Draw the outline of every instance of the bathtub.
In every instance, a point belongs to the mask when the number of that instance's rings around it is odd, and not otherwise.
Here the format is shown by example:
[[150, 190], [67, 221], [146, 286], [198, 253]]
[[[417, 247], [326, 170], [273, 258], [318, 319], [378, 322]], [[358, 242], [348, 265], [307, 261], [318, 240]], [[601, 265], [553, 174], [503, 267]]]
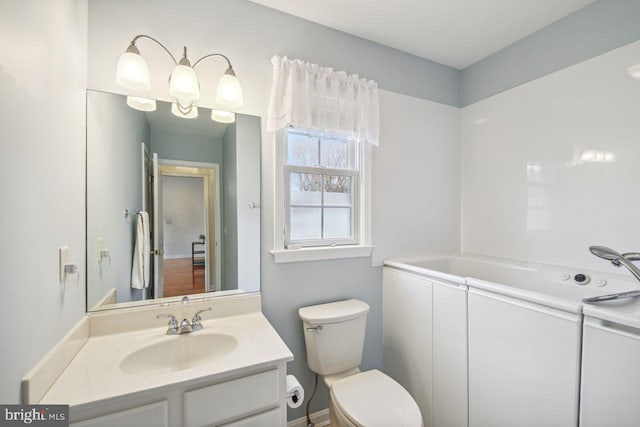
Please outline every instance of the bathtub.
[[601, 272], [593, 270], [516, 261], [470, 254], [450, 254], [442, 255], [392, 259], [385, 261], [385, 266], [413, 273], [427, 277], [466, 285], [471, 289], [480, 289], [573, 313], [582, 313], [583, 304], [582, 299], [595, 296], [636, 289], [640, 286], [638, 282], [629, 276]]
[[[594, 308], [583, 303], [583, 298], [636, 289], [640, 286], [634, 277], [570, 267], [547, 265], [465, 254], [451, 254], [387, 260], [383, 269], [383, 345], [385, 370], [413, 395], [421, 409], [426, 425], [478, 426], [483, 425], [511, 425], [534, 426], [579, 424], [583, 323]], [[631, 308], [640, 302], [618, 302]], [[595, 347], [607, 348], [604, 344]]]

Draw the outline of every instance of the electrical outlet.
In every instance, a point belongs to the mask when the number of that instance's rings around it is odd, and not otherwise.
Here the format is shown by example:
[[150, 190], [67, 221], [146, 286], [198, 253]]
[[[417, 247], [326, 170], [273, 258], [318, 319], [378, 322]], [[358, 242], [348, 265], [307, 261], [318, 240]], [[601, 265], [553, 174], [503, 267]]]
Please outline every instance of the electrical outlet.
[[64, 282], [65, 276], [65, 264], [69, 264], [70, 254], [70, 250], [68, 246], [64, 246], [59, 248], [59, 270], [60, 282]]

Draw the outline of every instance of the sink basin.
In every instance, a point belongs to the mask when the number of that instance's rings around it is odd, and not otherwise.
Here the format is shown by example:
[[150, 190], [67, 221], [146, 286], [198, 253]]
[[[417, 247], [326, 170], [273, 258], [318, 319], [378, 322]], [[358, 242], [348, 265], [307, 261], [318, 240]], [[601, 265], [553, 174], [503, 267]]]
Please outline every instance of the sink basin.
[[230, 353], [238, 344], [234, 337], [223, 334], [200, 334], [195, 333], [173, 336], [168, 336], [161, 341], [142, 348], [126, 356], [120, 364], [120, 370], [126, 374], [139, 375], [148, 375], [169, 373], [199, 366], [221, 358]]

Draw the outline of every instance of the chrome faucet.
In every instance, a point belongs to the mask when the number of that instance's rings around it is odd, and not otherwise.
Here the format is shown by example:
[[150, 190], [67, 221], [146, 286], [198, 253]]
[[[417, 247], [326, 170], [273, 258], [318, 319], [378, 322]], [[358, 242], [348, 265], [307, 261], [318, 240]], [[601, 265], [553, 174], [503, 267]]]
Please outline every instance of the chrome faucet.
[[[640, 282], [640, 269], [633, 264], [632, 261], [640, 261], [640, 253], [632, 252], [621, 254], [607, 247], [601, 246], [590, 246], [589, 249], [592, 254], [609, 261], [614, 265], [618, 267], [623, 266], [628, 269], [635, 278]], [[632, 291], [621, 292], [605, 295], [582, 299], [584, 303], [590, 303], [628, 298], [636, 297], [640, 296], [640, 290], [634, 290]]]
[[636, 261], [640, 260], [640, 253], [627, 253], [621, 254], [607, 247], [601, 246], [590, 246], [589, 249], [592, 254], [609, 261], [614, 265], [618, 267], [623, 266], [627, 268], [636, 279], [640, 281], [640, 270], [630, 261]]
[[198, 331], [203, 329], [203, 326], [201, 322], [202, 319], [200, 315], [202, 312], [213, 310], [210, 306], [208, 308], [197, 311], [194, 315], [190, 323], [185, 317], [179, 324], [176, 317], [172, 314], [158, 314], [155, 318], [163, 318], [165, 317], [170, 318], [168, 325], [169, 326], [166, 332], [167, 335], [173, 335], [184, 334]]

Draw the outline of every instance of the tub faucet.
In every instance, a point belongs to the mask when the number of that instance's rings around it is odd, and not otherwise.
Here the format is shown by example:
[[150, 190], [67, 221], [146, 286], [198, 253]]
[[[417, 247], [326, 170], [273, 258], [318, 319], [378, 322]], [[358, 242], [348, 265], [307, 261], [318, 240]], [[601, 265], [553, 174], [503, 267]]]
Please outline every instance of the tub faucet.
[[618, 267], [623, 266], [628, 269], [635, 278], [640, 281], [640, 269], [633, 264], [632, 261], [640, 261], [640, 253], [632, 252], [621, 254], [607, 247], [601, 246], [590, 246], [589, 249], [592, 254], [609, 261], [614, 265]]

